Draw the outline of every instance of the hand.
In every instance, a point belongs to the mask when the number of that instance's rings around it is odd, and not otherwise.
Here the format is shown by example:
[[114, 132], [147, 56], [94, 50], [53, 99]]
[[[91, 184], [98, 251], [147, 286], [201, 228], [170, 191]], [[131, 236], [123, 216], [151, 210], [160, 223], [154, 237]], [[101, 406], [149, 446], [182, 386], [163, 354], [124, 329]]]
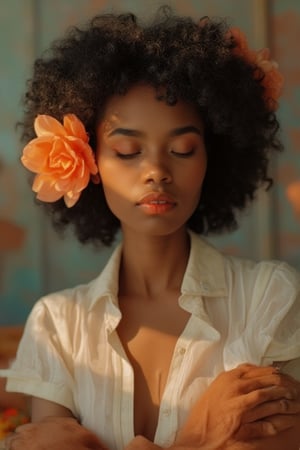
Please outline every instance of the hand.
[[14, 433], [5, 440], [5, 450], [92, 450], [108, 450], [94, 434], [79, 424], [74, 418], [68, 417], [47, 417], [38, 422], [28, 424], [19, 426]]
[[[243, 364], [237, 368], [219, 375], [200, 398], [193, 407], [185, 425], [178, 433], [175, 445], [186, 447], [196, 447], [202, 450], [226, 448], [226, 442], [236, 446], [231, 448], [239, 449], [237, 442], [258, 438], [266, 438], [274, 435], [290, 427], [290, 417], [286, 414], [296, 414], [300, 412], [300, 384], [288, 376], [279, 374], [277, 370], [271, 367], [259, 367], [247, 364]], [[229, 440], [235, 437], [234, 441]], [[227, 450], [231, 450], [230, 445]]]

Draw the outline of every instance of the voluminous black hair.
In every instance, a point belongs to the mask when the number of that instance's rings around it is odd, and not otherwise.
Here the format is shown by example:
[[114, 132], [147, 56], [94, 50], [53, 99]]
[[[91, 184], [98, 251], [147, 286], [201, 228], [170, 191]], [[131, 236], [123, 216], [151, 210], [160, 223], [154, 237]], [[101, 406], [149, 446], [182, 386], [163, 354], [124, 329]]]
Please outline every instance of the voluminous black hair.
[[[256, 190], [262, 185], [269, 186], [272, 182], [267, 173], [269, 159], [273, 151], [281, 149], [277, 134], [279, 127], [275, 114], [269, 110], [263, 98], [264, 89], [254, 73], [258, 69], [233, 53], [234, 41], [228, 37], [229, 26], [224, 20], [204, 18], [198, 22], [186, 17], [177, 17], [167, 8], [162, 8], [150, 24], [142, 25], [133, 14], [107, 14], [96, 16], [83, 28], [72, 27], [63, 38], [54, 42], [48, 51], [35, 62], [33, 75], [24, 98], [25, 111], [22, 123], [22, 139], [24, 144], [34, 137], [33, 123], [37, 114], [49, 114], [61, 121], [66, 113], [76, 114], [84, 124], [89, 135], [91, 147], [96, 150], [96, 127], [109, 98], [116, 94], [124, 94], [136, 83], [143, 82], [153, 86], [161, 100], [172, 106], [179, 99], [195, 105], [204, 122], [208, 165], [199, 205], [187, 224], [190, 229], [202, 234], [234, 229], [237, 225], [237, 215], [254, 199]], [[90, 182], [74, 207], [67, 208], [63, 200], [43, 204], [51, 215], [55, 227], [60, 230], [71, 224], [80, 242], [100, 242], [111, 245], [120, 226], [119, 221], [108, 208], [101, 184], [97, 185]]]

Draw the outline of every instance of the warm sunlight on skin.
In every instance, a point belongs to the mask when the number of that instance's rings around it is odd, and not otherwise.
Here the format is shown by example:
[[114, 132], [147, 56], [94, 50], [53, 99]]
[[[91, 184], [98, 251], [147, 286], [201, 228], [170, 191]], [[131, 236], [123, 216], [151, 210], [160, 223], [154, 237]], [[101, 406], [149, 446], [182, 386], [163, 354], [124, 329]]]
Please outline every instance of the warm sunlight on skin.
[[199, 115], [191, 105], [180, 101], [174, 106], [169, 106], [163, 101], [159, 101], [155, 98], [156, 92], [151, 86], [139, 85], [131, 88], [125, 96], [114, 96], [108, 103], [103, 119], [98, 128], [98, 149], [97, 162], [107, 201], [114, 214], [120, 219], [124, 234], [130, 230], [158, 235], [171, 233], [183, 227], [195, 209], [199, 201], [207, 163], [203, 132], [203, 124]]

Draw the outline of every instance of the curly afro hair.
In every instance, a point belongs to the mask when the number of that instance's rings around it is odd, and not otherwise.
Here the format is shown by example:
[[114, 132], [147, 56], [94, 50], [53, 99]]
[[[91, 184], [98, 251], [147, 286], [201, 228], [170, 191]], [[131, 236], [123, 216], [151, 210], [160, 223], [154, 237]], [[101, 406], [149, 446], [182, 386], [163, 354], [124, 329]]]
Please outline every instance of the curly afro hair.
[[[68, 113], [76, 114], [83, 122], [90, 137], [90, 145], [96, 152], [96, 128], [107, 101], [113, 95], [126, 93], [135, 83], [144, 82], [155, 88], [159, 99], [173, 106], [178, 99], [194, 103], [204, 122], [208, 164], [200, 202], [186, 226], [198, 233], [205, 234], [235, 229], [237, 225], [237, 215], [254, 199], [256, 190], [262, 185], [269, 187], [272, 181], [267, 172], [269, 159], [273, 151], [281, 149], [281, 144], [277, 136], [279, 127], [275, 114], [268, 109], [263, 98], [264, 88], [253, 72], [258, 69], [232, 52], [236, 44], [229, 36], [229, 26], [224, 20], [204, 18], [197, 22], [187, 17], [177, 17], [167, 8], [162, 8], [151, 23], [144, 25], [132, 14], [104, 14], [95, 17], [83, 28], [72, 27], [63, 38], [54, 42], [48, 51], [35, 62], [33, 75], [24, 98], [25, 111], [22, 123], [22, 139], [24, 144], [34, 137], [33, 123], [37, 114], [49, 114], [60, 120]], [[108, 208], [101, 184], [96, 186], [91, 181], [74, 207], [68, 209], [62, 199], [53, 203], [43, 204], [50, 214], [56, 230], [62, 230], [68, 225], [72, 225], [79, 241], [111, 245], [120, 226], [119, 221]]]

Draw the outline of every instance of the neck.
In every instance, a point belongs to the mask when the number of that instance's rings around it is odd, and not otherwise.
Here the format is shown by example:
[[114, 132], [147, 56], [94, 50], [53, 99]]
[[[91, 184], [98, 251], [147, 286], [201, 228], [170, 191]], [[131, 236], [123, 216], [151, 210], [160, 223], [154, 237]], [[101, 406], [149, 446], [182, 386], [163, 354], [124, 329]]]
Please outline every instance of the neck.
[[190, 248], [189, 237], [185, 229], [181, 229], [172, 234], [165, 236], [140, 236], [136, 234], [133, 236], [124, 235], [122, 259], [120, 274], [120, 295], [135, 295], [144, 296], [150, 298], [157, 298], [157, 294], [169, 290], [180, 290], [180, 288], [187, 264], [189, 256]]

